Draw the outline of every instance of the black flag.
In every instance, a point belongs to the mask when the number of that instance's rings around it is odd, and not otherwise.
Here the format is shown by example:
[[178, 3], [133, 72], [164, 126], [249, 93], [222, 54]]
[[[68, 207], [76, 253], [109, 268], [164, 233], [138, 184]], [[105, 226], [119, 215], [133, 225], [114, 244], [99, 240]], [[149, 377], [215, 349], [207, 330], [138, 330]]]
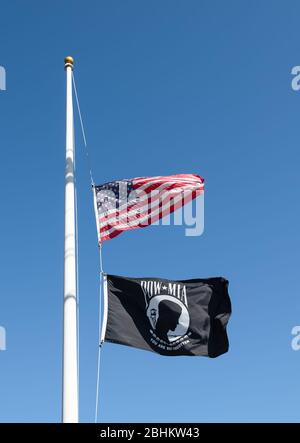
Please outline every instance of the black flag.
[[186, 355], [216, 357], [228, 351], [228, 341], [226, 328], [231, 312], [231, 304], [228, 292], [228, 281], [222, 277], [176, 281], [157, 278], [126, 278], [118, 276], [107, 275], [107, 289], [108, 305], [107, 320], [104, 341], [130, 346], [170, 356]]

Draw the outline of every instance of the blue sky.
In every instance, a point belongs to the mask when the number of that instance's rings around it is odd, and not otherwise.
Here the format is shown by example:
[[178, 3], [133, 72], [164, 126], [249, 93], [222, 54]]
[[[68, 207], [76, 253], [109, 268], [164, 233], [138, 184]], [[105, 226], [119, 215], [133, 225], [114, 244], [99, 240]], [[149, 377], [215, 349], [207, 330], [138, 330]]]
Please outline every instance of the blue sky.
[[[229, 326], [230, 352], [218, 359], [161, 357], [156, 354], [110, 344], [105, 345], [102, 356], [100, 400], [101, 421], [149, 422], [260, 421], [299, 421], [299, 378], [300, 352], [294, 352], [290, 345], [292, 327], [300, 324], [299, 280], [300, 246], [299, 230], [300, 94], [291, 89], [291, 68], [300, 64], [299, 22], [300, 6], [298, 1], [194, 0], [142, 0], [21, 2], [1, 2], [1, 42], [0, 63], [7, 71], [7, 91], [0, 91], [1, 160], [0, 164], [1, 232], [0, 325], [7, 329], [7, 351], [0, 353], [0, 421], [59, 421], [61, 408], [61, 367], [64, 201], [65, 79], [62, 59], [69, 54], [75, 57], [75, 72], [95, 179], [99, 183], [119, 178], [187, 172], [198, 173], [206, 179], [205, 232], [201, 237], [184, 237], [184, 227], [155, 227], [127, 232], [104, 245], [104, 263], [106, 272], [130, 276], [158, 276], [177, 279], [223, 275], [229, 279], [233, 313]], [[82, 421], [93, 421], [96, 383], [98, 284], [98, 251], [88, 171], [77, 117], [76, 121], [80, 272], [80, 416]]]

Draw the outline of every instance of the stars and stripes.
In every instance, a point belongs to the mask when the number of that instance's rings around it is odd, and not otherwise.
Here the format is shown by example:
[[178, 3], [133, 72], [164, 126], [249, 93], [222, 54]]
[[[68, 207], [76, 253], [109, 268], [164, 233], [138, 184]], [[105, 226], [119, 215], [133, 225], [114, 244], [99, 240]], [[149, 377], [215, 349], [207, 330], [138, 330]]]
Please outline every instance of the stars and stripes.
[[111, 239], [126, 230], [139, 228], [148, 226], [185, 205], [198, 196], [204, 191], [204, 179], [198, 175], [192, 174], [179, 174], [168, 176], [144, 177], [134, 178], [130, 180], [125, 179], [111, 182], [98, 186], [94, 187], [96, 201], [99, 231], [98, 235], [101, 241]]

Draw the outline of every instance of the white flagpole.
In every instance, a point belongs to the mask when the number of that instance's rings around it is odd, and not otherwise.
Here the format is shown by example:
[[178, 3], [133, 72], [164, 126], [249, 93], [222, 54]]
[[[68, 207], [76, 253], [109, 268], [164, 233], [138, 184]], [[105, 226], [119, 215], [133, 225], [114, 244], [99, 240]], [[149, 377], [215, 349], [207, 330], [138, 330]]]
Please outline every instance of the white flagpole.
[[63, 386], [62, 399], [62, 421], [65, 423], [78, 423], [78, 392], [77, 337], [77, 309], [76, 276], [75, 209], [74, 159], [74, 134], [72, 88], [72, 73], [74, 61], [72, 57], [65, 57], [66, 83], [66, 159], [65, 182], [65, 221], [64, 266], [64, 307], [63, 318], [64, 322], [63, 327], [63, 378], [62, 382]]

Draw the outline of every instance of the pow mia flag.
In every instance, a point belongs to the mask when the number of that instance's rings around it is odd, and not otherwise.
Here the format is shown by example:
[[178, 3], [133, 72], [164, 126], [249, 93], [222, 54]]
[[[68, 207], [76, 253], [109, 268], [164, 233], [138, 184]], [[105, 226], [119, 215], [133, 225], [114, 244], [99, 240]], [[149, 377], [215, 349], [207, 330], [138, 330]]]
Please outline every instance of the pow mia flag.
[[107, 289], [108, 307], [103, 334], [104, 341], [125, 345], [159, 353], [168, 356], [186, 355], [216, 357], [228, 351], [229, 346], [226, 328], [231, 312], [231, 304], [228, 292], [228, 281], [222, 277], [176, 281], [157, 278], [126, 278], [107, 274]]

